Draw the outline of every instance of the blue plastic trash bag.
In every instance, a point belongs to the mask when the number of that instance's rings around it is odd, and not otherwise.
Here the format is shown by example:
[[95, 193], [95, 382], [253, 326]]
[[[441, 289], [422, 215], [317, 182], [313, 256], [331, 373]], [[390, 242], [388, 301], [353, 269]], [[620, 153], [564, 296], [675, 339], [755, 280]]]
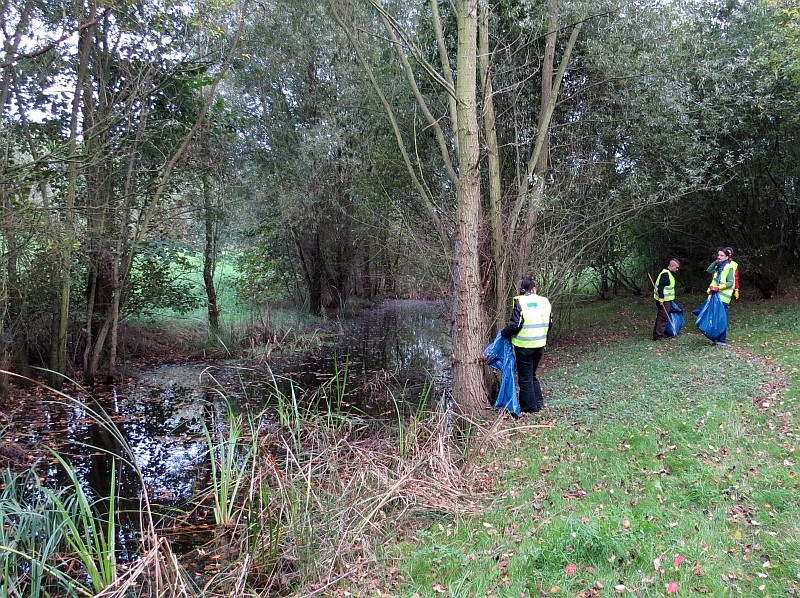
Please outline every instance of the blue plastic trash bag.
[[711, 340], [714, 341], [727, 329], [727, 312], [723, 303], [717, 293], [712, 293], [701, 306], [697, 315], [696, 324], [702, 333]]
[[501, 372], [501, 384], [494, 407], [500, 409], [505, 409], [514, 416], [519, 417], [521, 413], [516, 387], [515, 374], [515, 359], [512, 345], [509, 339], [504, 338], [498, 333], [495, 339], [483, 352], [487, 360], [487, 365]]
[[674, 337], [678, 336], [685, 323], [685, 317], [682, 309], [676, 302], [672, 301], [669, 311], [669, 320], [665, 329], [665, 333], [667, 336]]

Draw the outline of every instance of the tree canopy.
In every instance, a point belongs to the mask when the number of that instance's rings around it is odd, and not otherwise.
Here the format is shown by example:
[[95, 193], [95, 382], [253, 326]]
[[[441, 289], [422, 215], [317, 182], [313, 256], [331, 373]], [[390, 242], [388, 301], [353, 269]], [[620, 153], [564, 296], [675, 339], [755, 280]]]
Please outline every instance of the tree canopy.
[[[715, 245], [734, 245], [745, 280], [770, 297], [800, 255], [797, 165], [800, 93], [800, 15], [793, 2], [772, 0], [750, 2], [514, 0], [455, 3], [360, 0], [164, 4], [123, 2], [112, 5], [5, 0], [2, 5], [0, 211], [0, 294], [2, 370], [24, 372], [30, 362], [64, 375], [79, 370], [86, 379], [115, 376], [119, 325], [127, 314], [143, 313], [165, 301], [181, 309], [206, 300], [211, 328], [219, 327], [213, 275], [222, 251], [238, 266], [240, 300], [261, 310], [270, 301], [287, 301], [321, 315], [342, 311], [350, 300], [386, 296], [445, 296], [452, 301], [454, 396], [469, 409], [482, 402], [479, 350], [503, 322], [518, 279], [527, 273], [539, 279], [541, 291], [562, 302], [590, 280], [602, 296], [622, 287], [642, 293], [648, 272], [678, 255], [699, 283]], [[190, 254], [202, 255], [204, 290], [183, 291], [172, 275]]]

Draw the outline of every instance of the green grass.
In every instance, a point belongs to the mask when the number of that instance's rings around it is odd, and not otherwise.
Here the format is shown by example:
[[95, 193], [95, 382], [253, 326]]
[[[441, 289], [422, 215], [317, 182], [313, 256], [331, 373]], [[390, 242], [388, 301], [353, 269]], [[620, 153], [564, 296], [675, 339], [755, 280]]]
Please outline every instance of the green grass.
[[[478, 515], [441, 519], [429, 528], [409, 533], [394, 553], [402, 582], [396, 596], [609, 596], [618, 594], [648, 596], [703, 594], [711, 595], [784, 596], [800, 592], [800, 506], [796, 443], [798, 429], [800, 306], [791, 302], [737, 302], [731, 310], [730, 348], [713, 347], [696, 331], [691, 314], [680, 338], [656, 344], [650, 341], [652, 303], [643, 299], [597, 303], [574, 315], [573, 324], [585, 323], [582, 344], [552, 345], [541, 371], [552, 428], [525, 428], [526, 424], [546, 422], [544, 418], [504, 422], [507, 441], [481, 459], [478, 471], [492, 480], [491, 492], [483, 496]], [[683, 298], [687, 314], [701, 299]]]
[[[227, 254], [218, 259], [214, 275], [219, 315], [219, 329], [215, 331], [210, 330], [206, 301], [201, 301], [200, 307], [185, 313], [180, 313], [170, 308], [155, 309], [149, 314], [128, 317], [126, 321], [149, 337], [154, 336], [169, 339], [184, 352], [195, 354], [218, 351], [231, 355], [236, 355], [249, 351], [251, 357], [257, 358], [266, 350], [276, 351], [282, 349], [292, 350], [300, 346], [314, 346], [319, 340], [318, 330], [326, 327], [328, 323], [322, 318], [293, 307], [284, 307], [282, 298], [263, 298], [257, 305], [239, 300], [234, 286], [239, 273], [231, 256]], [[185, 281], [190, 283], [198, 296], [206, 298], [202, 273], [202, 253], [186, 256], [191, 268], [187, 269], [174, 265], [175, 274]], [[264, 338], [267, 331], [274, 333], [274, 340], [271, 346]]]
[[[233, 283], [238, 275], [237, 271], [232, 260], [223, 257], [217, 261], [214, 277], [217, 300], [223, 325], [233, 325], [246, 322], [252, 317], [252, 309], [246, 306], [241, 305], [237, 300]], [[167, 325], [171, 327], [179, 323], [184, 325], [201, 324], [207, 323], [207, 309], [204, 302], [202, 306], [188, 313], [180, 314], [169, 308], [156, 310], [153, 315], [133, 318], [133, 321], [155, 325]], [[193, 285], [199, 295], [205, 296], [203, 276], [203, 261], [202, 254], [198, 253], [187, 256], [188, 262], [195, 267], [190, 270], [179, 270], [175, 273]]]

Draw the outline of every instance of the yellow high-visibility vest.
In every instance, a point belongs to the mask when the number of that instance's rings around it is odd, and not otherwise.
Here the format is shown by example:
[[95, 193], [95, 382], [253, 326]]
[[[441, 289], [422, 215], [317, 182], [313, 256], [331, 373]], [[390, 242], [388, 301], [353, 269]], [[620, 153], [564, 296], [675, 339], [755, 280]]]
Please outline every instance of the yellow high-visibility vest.
[[534, 294], [514, 296], [514, 300], [519, 302], [523, 321], [523, 325], [519, 332], [512, 339], [512, 345], [522, 348], [536, 348], [545, 346], [549, 327], [551, 312], [551, 305], [548, 299]]
[[[719, 293], [720, 298], [725, 304], [729, 304], [732, 298], [735, 284], [735, 269], [729, 260], [723, 267], [722, 272], [716, 271], [714, 272], [709, 288], [710, 293], [710, 286], [716, 286], [720, 288]], [[734, 281], [730, 286], [727, 286], [728, 274], [730, 273]]]
[[657, 300], [661, 299], [658, 295], [658, 282], [663, 274], [667, 272], [669, 279], [669, 284], [663, 288], [664, 295], [663, 299], [666, 301], [671, 301], [675, 299], [675, 279], [671, 271], [667, 269], [663, 269], [656, 280], [656, 285], [654, 288], [653, 297]]

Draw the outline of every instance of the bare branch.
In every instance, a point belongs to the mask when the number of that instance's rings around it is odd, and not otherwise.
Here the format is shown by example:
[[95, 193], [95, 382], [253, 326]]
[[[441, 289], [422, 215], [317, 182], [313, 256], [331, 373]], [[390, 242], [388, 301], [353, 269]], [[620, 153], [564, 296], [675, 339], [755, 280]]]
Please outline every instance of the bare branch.
[[22, 54], [18, 54], [9, 60], [0, 64], [0, 68], [5, 70], [14, 64], [21, 61], [33, 59], [46, 53], [52, 50], [60, 44], [81, 31], [98, 23], [98, 20], [95, 18], [79, 25], [75, 31], [66, 32], [62, 36], [50, 43], [30, 53]]

